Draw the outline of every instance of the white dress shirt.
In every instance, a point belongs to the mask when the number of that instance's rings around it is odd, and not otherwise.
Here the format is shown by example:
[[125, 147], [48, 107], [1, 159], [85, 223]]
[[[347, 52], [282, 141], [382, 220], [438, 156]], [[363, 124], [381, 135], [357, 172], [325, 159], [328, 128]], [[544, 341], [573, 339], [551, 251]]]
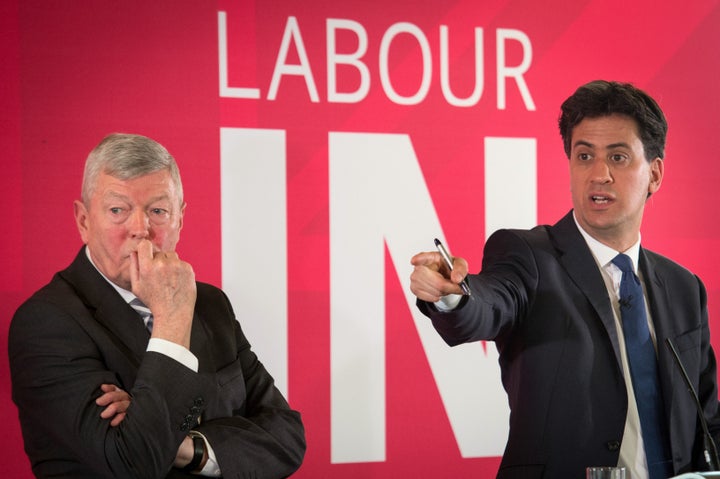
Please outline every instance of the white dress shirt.
[[[619, 300], [619, 291], [622, 271], [611, 261], [620, 253], [592, 238], [576, 221], [577, 226], [587, 243], [602, 275], [611, 301], [620, 350], [623, 373], [628, 395], [628, 407], [625, 427], [621, 444], [618, 466], [626, 468], [631, 478], [636, 479], [645, 479], [649, 477], [638, 410], [629, 368], [621, 319]], [[642, 285], [649, 330], [654, 343], [656, 341], [654, 326], [651, 318], [644, 279], [638, 268], [640, 245], [640, 237], [637, 242], [631, 247], [622, 253], [630, 257], [635, 273], [640, 279]]]

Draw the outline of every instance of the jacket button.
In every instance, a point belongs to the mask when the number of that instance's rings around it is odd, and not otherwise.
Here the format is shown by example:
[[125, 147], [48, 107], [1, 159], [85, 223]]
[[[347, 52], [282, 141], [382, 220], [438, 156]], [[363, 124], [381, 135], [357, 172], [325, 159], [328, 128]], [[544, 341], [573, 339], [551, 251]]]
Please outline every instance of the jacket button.
[[621, 445], [620, 441], [608, 441], [606, 444], [608, 450], [612, 451], [616, 451], [620, 449], [620, 445]]

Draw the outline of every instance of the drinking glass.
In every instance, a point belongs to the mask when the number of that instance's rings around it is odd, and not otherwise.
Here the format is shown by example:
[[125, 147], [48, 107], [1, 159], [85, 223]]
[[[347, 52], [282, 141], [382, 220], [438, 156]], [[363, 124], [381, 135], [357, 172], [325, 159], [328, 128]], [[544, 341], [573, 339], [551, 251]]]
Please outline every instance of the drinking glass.
[[586, 467], [586, 479], [626, 479], [626, 469], [623, 467], [610, 467], [605, 466], [601, 467]]

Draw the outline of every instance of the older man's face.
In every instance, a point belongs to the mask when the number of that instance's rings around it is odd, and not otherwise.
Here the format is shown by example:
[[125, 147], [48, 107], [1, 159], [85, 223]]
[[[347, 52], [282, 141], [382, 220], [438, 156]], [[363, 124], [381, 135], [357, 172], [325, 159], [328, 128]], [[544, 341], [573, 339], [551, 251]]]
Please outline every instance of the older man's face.
[[87, 206], [78, 200], [74, 204], [76, 222], [83, 241], [87, 244], [92, 260], [100, 271], [109, 279], [121, 287], [130, 290], [130, 256], [137, 248], [138, 243], [145, 238], [151, 241], [156, 251], [174, 251], [182, 227], [185, 204], [181, 203], [177, 189], [168, 171], [163, 170], [129, 180], [121, 180], [103, 173], [99, 175], [95, 188]]

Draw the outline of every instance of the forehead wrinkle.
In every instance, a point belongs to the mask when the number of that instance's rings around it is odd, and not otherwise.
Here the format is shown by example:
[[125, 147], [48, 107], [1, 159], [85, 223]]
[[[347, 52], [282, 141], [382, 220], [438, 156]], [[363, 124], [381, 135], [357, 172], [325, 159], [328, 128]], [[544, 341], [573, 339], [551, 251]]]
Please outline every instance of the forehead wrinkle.
[[[103, 195], [105, 199], [117, 199], [129, 203], [134, 203], [129, 196], [116, 191], [110, 190]], [[160, 201], [171, 201], [170, 194], [165, 193], [158, 195], [154, 196], [147, 199], [146, 204], [151, 204]]]
[[111, 189], [109, 189], [103, 194], [103, 198], [119, 199], [128, 202], [130, 202], [130, 198], [126, 195], [118, 192]]

